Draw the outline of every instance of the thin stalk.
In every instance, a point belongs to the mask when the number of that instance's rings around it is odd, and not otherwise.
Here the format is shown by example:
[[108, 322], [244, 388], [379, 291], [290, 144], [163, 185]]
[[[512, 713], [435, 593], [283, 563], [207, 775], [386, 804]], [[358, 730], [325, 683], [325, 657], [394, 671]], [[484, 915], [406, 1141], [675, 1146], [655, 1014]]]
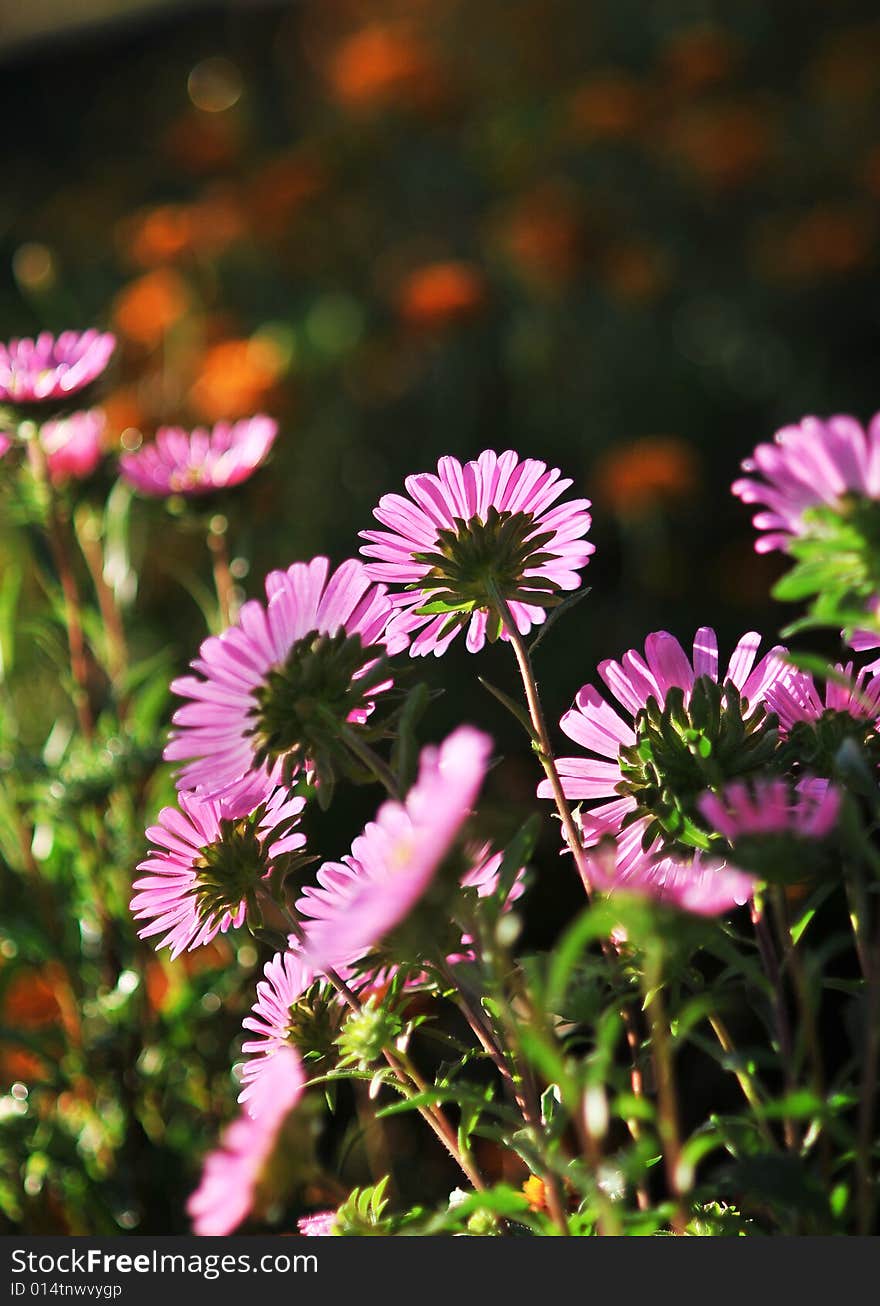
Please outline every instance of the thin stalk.
[[72, 696], [80, 728], [87, 739], [91, 739], [95, 732], [89, 692], [88, 661], [81, 617], [81, 600], [75, 576], [70, 563], [70, 558], [62, 522], [44, 451], [37, 430], [27, 442], [31, 469], [46, 506], [47, 536], [63, 594], [70, 664], [74, 687]]
[[[754, 899], [751, 905], [751, 917], [762, 965], [773, 994], [774, 1020], [787, 1091], [792, 1091], [794, 1086], [793, 1070], [793, 1044], [784, 988], [771, 932], [768, 928], [764, 908]], [[799, 1151], [800, 1143], [799, 1132], [793, 1120], [786, 1116], [783, 1120], [783, 1133], [787, 1150]]]
[[672, 1226], [674, 1234], [683, 1235], [686, 1231], [688, 1218], [684, 1202], [685, 1190], [682, 1183], [681, 1146], [673, 1056], [670, 1045], [668, 1023], [662, 993], [660, 967], [656, 959], [646, 959], [643, 987], [645, 996], [645, 1009], [649, 1027], [655, 1068], [658, 1105], [658, 1125], [668, 1186], [675, 1204]]
[[401, 797], [399, 785], [391, 769], [369, 744], [358, 736], [356, 731], [347, 725], [337, 726], [341, 738], [349, 750], [374, 776], [384, 787], [391, 798], [399, 801]]
[[878, 921], [877, 939], [870, 955], [869, 974], [867, 978], [866, 1043], [858, 1113], [856, 1159], [858, 1228], [860, 1234], [867, 1235], [873, 1232], [876, 1197], [876, 1178], [872, 1161], [874, 1145], [874, 1128], [877, 1094], [878, 1065], [880, 1065], [880, 921]]
[[[104, 554], [99, 533], [91, 514], [77, 513], [74, 518], [74, 529], [91, 577], [98, 601], [107, 640], [107, 670], [117, 691], [127, 672], [129, 660], [127, 642], [122, 615], [112, 586], [107, 583], [104, 574]], [[118, 696], [117, 703], [120, 718], [124, 718], [128, 703]]]
[[214, 581], [221, 621], [224, 629], [232, 625], [237, 618], [238, 610], [234, 581], [231, 572], [226, 537], [228, 523], [226, 518], [218, 514], [210, 519], [206, 536], [207, 546], [211, 557]]
[[583, 845], [562, 787], [552, 748], [528, 648], [518, 630], [507, 602], [491, 579], [487, 587], [491, 599], [514, 651], [523, 684], [529, 715], [538, 743], [537, 754], [553, 791], [555, 804], [561, 820], [564, 834], [585, 890], [589, 892], [590, 885]]
[[[439, 1104], [418, 1106], [418, 1111], [476, 1191], [484, 1191], [486, 1186], [479, 1171], [469, 1156], [459, 1147], [456, 1133]], [[408, 1092], [412, 1085], [419, 1095], [429, 1093], [429, 1087], [405, 1053], [393, 1053], [388, 1049], [383, 1049], [383, 1057], [400, 1085]], [[350, 987], [333, 968], [327, 968], [322, 972], [349, 1008], [357, 1015], [363, 1010], [360, 1000]], [[304, 939], [302, 927], [286, 906], [273, 898], [269, 898], [270, 902], [281, 911], [294, 936], [302, 943]]]
[[[777, 1144], [764, 1117], [764, 1106], [750, 1076], [740, 1069], [733, 1069], [732, 1072], [746, 1100], [753, 1111], [756, 1123], [765, 1142], [775, 1151]], [[708, 1021], [722, 1049], [727, 1056], [735, 1056], [736, 1049], [731, 1036], [723, 1020], [718, 1015], [708, 1015]]]

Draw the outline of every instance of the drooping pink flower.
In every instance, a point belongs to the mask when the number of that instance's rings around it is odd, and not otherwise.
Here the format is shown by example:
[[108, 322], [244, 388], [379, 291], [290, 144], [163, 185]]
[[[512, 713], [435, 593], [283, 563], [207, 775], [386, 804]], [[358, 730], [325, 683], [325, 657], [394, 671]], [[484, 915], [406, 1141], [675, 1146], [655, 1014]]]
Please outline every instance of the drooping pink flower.
[[625, 865], [614, 861], [614, 851], [609, 848], [608, 852], [586, 858], [588, 877], [593, 888], [607, 895], [622, 892], [648, 898], [696, 915], [715, 916], [746, 903], [754, 891], [755, 883], [750, 876], [724, 862], [697, 851], [690, 857], [662, 856], [627, 859]]
[[115, 336], [91, 329], [84, 332], [66, 331], [55, 337], [46, 331], [34, 339], [14, 339], [0, 346], [0, 401], [16, 404], [68, 398], [92, 382], [104, 371], [115, 348]]
[[852, 416], [834, 416], [824, 421], [815, 417], [805, 417], [799, 425], [785, 427], [776, 433], [773, 443], [760, 444], [742, 466], [749, 475], [734, 482], [732, 490], [744, 503], [762, 505], [763, 509], [753, 518], [755, 527], [763, 533], [754, 544], [757, 551], [786, 550], [792, 538], [809, 532], [809, 524], [803, 515], [810, 509], [825, 506], [836, 507], [844, 496], [854, 494], [871, 500], [880, 498], [880, 418], [879, 414], [872, 419], [866, 431]]
[[332, 1236], [335, 1230], [336, 1210], [325, 1210], [300, 1218], [297, 1223], [298, 1232], [303, 1236]]
[[291, 951], [276, 954], [264, 967], [264, 978], [257, 983], [255, 1000], [250, 1013], [243, 1021], [243, 1027], [257, 1036], [243, 1043], [242, 1050], [246, 1057], [241, 1074], [243, 1088], [238, 1099], [249, 1115], [260, 1109], [263, 1099], [261, 1084], [274, 1057], [282, 1050], [291, 1046], [291, 1010], [315, 982], [315, 975], [296, 944], [292, 942]]
[[172, 958], [211, 941], [219, 933], [241, 925], [246, 915], [246, 896], [272, 869], [276, 859], [303, 848], [306, 839], [295, 826], [306, 800], [289, 796], [285, 788], [277, 788], [267, 798], [264, 787], [254, 783], [249, 790], [242, 788], [233, 799], [212, 800], [193, 793], [179, 794], [180, 809], [163, 808], [158, 823], [145, 832], [153, 847], [137, 869], [145, 874], [134, 882], [135, 893], [130, 906], [136, 920], [149, 922], [138, 932], [141, 939], [162, 935], [156, 947], [170, 946]]
[[798, 722], [816, 722], [827, 712], [843, 713], [855, 720], [870, 721], [880, 720], [880, 675], [873, 675], [870, 667], [865, 667], [856, 673], [852, 662], [845, 664], [838, 664], [832, 669], [840, 676], [845, 677], [845, 683], [830, 678], [826, 683], [823, 697], [811, 673], [793, 668], [789, 676], [780, 679], [767, 690], [766, 699], [769, 709], [778, 716], [781, 728], [789, 733]]
[[835, 826], [839, 814], [841, 799], [839, 790], [822, 779], [805, 779], [795, 789], [783, 778], [763, 779], [758, 778], [750, 785], [738, 780], [726, 786], [720, 794], [708, 791], [697, 800], [699, 808], [706, 821], [734, 847], [740, 840], [754, 836], [788, 834], [802, 839], [817, 840], [825, 838]]
[[[644, 657], [636, 650], [628, 650], [619, 663], [610, 659], [599, 664], [599, 673], [624, 713], [620, 713], [591, 685], [585, 685], [560, 723], [563, 731], [586, 751], [587, 756], [559, 758], [557, 764], [565, 796], [594, 805], [581, 807], [578, 818], [587, 847], [605, 836], [618, 837], [618, 866], [625, 875], [647, 865], [681, 832], [685, 846], [691, 842], [688, 825], [697, 815], [695, 800], [721, 768], [727, 780], [765, 764], [776, 743], [773, 727], [760, 710], [772, 686], [793, 673], [776, 647], [755, 663], [761, 636], [751, 632], [742, 637], [720, 679], [717, 640], [711, 627], [696, 632], [691, 660], [673, 635], [658, 631], [647, 637]], [[676, 727], [663, 732], [659, 719], [675, 700]], [[553, 798], [547, 780], [538, 787], [540, 797]]]
[[492, 586], [506, 602], [521, 635], [545, 620], [547, 610], [563, 592], [577, 589], [594, 546], [583, 539], [591, 522], [586, 498], [555, 503], [573, 482], [536, 459], [520, 460], [515, 453], [486, 451], [466, 465], [451, 457], [440, 458], [436, 472], [411, 476], [406, 480], [407, 498], [393, 493], [383, 497], [373, 514], [387, 529], [360, 532], [367, 543], [361, 550], [373, 579], [407, 587], [392, 598], [398, 611], [392, 628], [415, 635], [410, 648], [411, 655], [442, 654], [459, 632], [467, 626], [467, 647], [472, 653], [481, 650], [487, 637], [498, 634], [498, 612], [492, 601]]
[[383, 658], [403, 646], [385, 630], [391, 608], [384, 586], [372, 585], [360, 561], [347, 560], [330, 576], [328, 559], [319, 557], [266, 576], [267, 604], [254, 600], [243, 605], [236, 623], [220, 635], [206, 639], [191, 666], [196, 673], [172, 681], [172, 690], [188, 702], [173, 714], [174, 731], [164, 753], [166, 760], [185, 761], [178, 780], [181, 788], [200, 788], [209, 798], [281, 766], [286, 779], [309, 762], [319, 766], [328, 750], [338, 746], [342, 726], [363, 724], [372, 710], [374, 696], [391, 686]]
[[259, 1084], [259, 1109], [253, 1114], [242, 1113], [224, 1130], [219, 1147], [206, 1158], [199, 1187], [188, 1200], [187, 1209], [197, 1235], [220, 1236], [232, 1233], [251, 1211], [262, 1173], [274, 1149], [284, 1120], [302, 1097], [306, 1080], [301, 1060], [295, 1050], [289, 1047], [279, 1052]]
[[103, 455], [102, 438], [106, 422], [102, 409], [91, 409], [45, 423], [40, 428], [39, 437], [46, 459], [50, 478], [54, 484], [59, 485], [71, 480], [85, 479], [96, 469]]
[[198, 428], [189, 433], [180, 428], [164, 427], [159, 429], [154, 442], [120, 457], [120, 468], [124, 477], [142, 494], [153, 497], [176, 495], [195, 497], [238, 485], [251, 476], [269, 453], [278, 432], [277, 422], [267, 416], [260, 415], [234, 423], [219, 422], [212, 429]]
[[442, 862], [452, 848], [479, 792], [487, 767], [491, 743], [488, 737], [465, 725], [454, 731], [441, 746], [422, 749], [418, 779], [403, 802], [387, 801], [353, 844], [351, 854], [340, 863], [325, 863], [318, 875], [318, 885], [307, 887], [296, 907], [308, 919], [304, 949], [308, 961], [317, 973], [365, 954], [408, 915], [430, 884]]

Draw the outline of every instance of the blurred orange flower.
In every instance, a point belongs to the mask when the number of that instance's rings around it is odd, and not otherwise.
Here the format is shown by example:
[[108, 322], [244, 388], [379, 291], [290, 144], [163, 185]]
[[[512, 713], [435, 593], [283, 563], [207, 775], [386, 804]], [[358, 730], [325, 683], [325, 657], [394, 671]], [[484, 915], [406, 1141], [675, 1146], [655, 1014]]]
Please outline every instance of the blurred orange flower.
[[376, 23], [363, 28], [347, 38], [336, 48], [329, 62], [328, 77], [333, 93], [340, 102], [350, 108], [383, 107], [398, 101], [418, 104], [434, 99], [439, 88], [438, 70], [432, 55], [425, 45], [403, 25]]
[[756, 255], [764, 273], [769, 279], [806, 284], [829, 277], [846, 276], [873, 262], [876, 257], [877, 220], [873, 212], [863, 206], [847, 204], [828, 204], [819, 206], [792, 222], [783, 225], [769, 224], [759, 231], [756, 243]]
[[472, 317], [482, 308], [486, 300], [486, 283], [482, 272], [474, 265], [461, 261], [448, 261], [429, 264], [413, 270], [401, 285], [398, 294], [398, 310], [402, 318], [411, 325], [419, 327], [440, 327]]
[[732, 102], [691, 109], [674, 119], [665, 134], [668, 149], [707, 183], [720, 189], [733, 189], [751, 180], [771, 159], [775, 142], [775, 133], [769, 108], [754, 102]]
[[646, 91], [635, 78], [622, 71], [610, 70], [593, 77], [574, 92], [569, 107], [569, 120], [576, 136], [588, 139], [614, 139], [625, 138], [637, 133], [648, 117], [648, 97]]
[[675, 436], [648, 436], [609, 450], [598, 460], [594, 470], [597, 502], [607, 502], [619, 516], [639, 516], [661, 503], [685, 498], [695, 491], [699, 483], [699, 468], [696, 453], [688, 443]]
[[585, 236], [580, 206], [576, 195], [563, 183], [547, 182], [522, 198], [503, 222], [502, 240], [518, 270], [530, 280], [551, 287], [566, 283], [579, 267], [584, 254]]
[[[28, 1033], [63, 1023], [63, 1010], [56, 993], [57, 972], [51, 963], [41, 968], [21, 968], [11, 979], [4, 992], [2, 1003], [2, 1023], [12, 1030], [18, 1029]], [[28, 1083], [43, 1078], [47, 1072], [44, 1058], [28, 1048], [13, 1045], [10, 1040], [0, 1050], [0, 1076], [6, 1083], [18, 1080]]]
[[240, 121], [234, 112], [207, 114], [195, 108], [182, 114], [168, 127], [164, 139], [165, 152], [174, 163], [191, 173], [208, 173], [233, 163], [239, 154], [241, 143]]
[[675, 89], [690, 94], [718, 84], [729, 77], [741, 53], [740, 43], [732, 33], [720, 27], [707, 24], [699, 24], [674, 34], [662, 50], [662, 62]]
[[120, 334], [137, 344], [150, 348], [159, 344], [167, 331], [185, 314], [190, 304], [190, 295], [186, 284], [179, 275], [168, 269], [157, 269], [128, 284], [116, 298], [113, 309], [113, 320]]
[[202, 359], [199, 376], [188, 394], [191, 407], [199, 418], [209, 421], [238, 418], [251, 414], [263, 406], [285, 367], [285, 359], [278, 347], [269, 339], [233, 339], [219, 342], [208, 349]]
[[545, 1181], [532, 1173], [523, 1184], [521, 1190], [528, 1202], [529, 1208], [534, 1214], [546, 1209], [547, 1201]]
[[643, 302], [653, 299], [667, 288], [670, 278], [669, 260], [663, 251], [642, 243], [614, 245], [605, 256], [600, 271], [601, 278], [608, 290], [618, 298], [626, 301]]
[[295, 152], [269, 160], [253, 175], [249, 188], [249, 215], [256, 229], [261, 233], [273, 236], [282, 235], [296, 212], [323, 189], [326, 181], [324, 170], [317, 161]]

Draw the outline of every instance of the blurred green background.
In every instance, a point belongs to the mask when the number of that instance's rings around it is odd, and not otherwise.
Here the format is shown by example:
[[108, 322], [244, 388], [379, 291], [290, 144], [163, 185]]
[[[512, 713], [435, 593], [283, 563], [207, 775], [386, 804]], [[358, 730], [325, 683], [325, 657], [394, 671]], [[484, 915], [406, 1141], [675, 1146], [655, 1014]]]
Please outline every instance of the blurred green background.
[[[194, 424], [270, 411], [282, 424], [272, 461], [224, 505], [243, 592], [259, 595], [266, 570], [318, 552], [348, 557], [379, 496], [449, 452], [467, 458], [490, 446], [553, 461], [594, 501], [592, 594], [544, 643], [537, 662], [548, 714], [555, 721], [597, 663], [664, 627], [687, 641], [698, 624], [715, 624], [726, 648], [752, 626], [772, 636], [787, 616], [766, 598], [778, 563], [755, 556], [748, 514], [727, 492], [742, 457], [780, 425], [810, 412], [871, 415], [876, 405], [880, 167], [880, 21], [871, 2], [663, 0], [303, 0], [299, 3], [121, 7], [113, 21], [31, 36], [12, 24], [0, 53], [0, 103], [7, 126], [0, 210], [0, 336], [103, 324], [121, 340], [107, 388], [108, 453], [149, 438], [160, 423]], [[199, 1047], [206, 1084], [167, 1128], [139, 1111], [140, 1143], [121, 1115], [87, 1201], [106, 1193], [106, 1211], [81, 1217], [88, 1229], [180, 1230], [199, 1155], [232, 1105], [227, 1066], [243, 1003], [220, 955], [220, 969], [155, 967], [147, 1007], [166, 1024], [156, 1046]], [[139, 659], [167, 650], [165, 670], [182, 668], [205, 631], [198, 589], [211, 580], [198, 537], [172, 531], [163, 505], [134, 504], [132, 544], [141, 580], [130, 637]], [[514, 728], [476, 682], [477, 671], [514, 693], [514, 667], [506, 648], [490, 649], [477, 665], [459, 640], [443, 661], [417, 670], [446, 691], [428, 721], [434, 737], [464, 717], [489, 727], [506, 756], [491, 780], [501, 829], [533, 802], [536, 771]], [[527, 921], [530, 942], [544, 944], [579, 900], [549, 827]], [[40, 750], [63, 704], [52, 663], [36, 647], [17, 693], [24, 746]], [[48, 962], [28, 971], [16, 1003], [12, 964], [0, 968], [0, 1009], [6, 1022], [39, 1031], [61, 1024]], [[17, 1217], [29, 1228], [77, 1231], [76, 1187], [50, 1191], [37, 1177]], [[359, 795], [320, 827], [337, 856], [370, 809], [374, 795]], [[13, 523], [0, 518], [0, 568], [15, 555]], [[83, 494], [96, 500], [112, 486], [112, 461]], [[28, 1083], [25, 1063], [5, 1057], [3, 1078]], [[143, 1055], [136, 1034], [122, 1022], [131, 1045], [112, 1066]], [[104, 985], [112, 995], [120, 974], [144, 974], [129, 958]], [[153, 1107], [160, 1121], [171, 1091], [164, 1080]], [[0, 955], [23, 965], [18, 943]]]

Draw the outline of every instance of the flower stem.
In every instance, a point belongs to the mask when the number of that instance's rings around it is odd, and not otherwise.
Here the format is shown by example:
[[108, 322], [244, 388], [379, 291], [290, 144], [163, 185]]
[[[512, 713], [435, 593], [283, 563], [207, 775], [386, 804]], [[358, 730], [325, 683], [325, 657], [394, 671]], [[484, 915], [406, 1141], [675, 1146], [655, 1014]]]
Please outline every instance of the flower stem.
[[90, 740], [95, 732], [88, 685], [89, 679], [88, 663], [82, 623], [80, 594], [72, 567], [62, 522], [38, 430], [34, 431], [28, 442], [29, 461], [34, 478], [45, 503], [48, 540], [63, 594], [71, 673], [74, 685], [72, 697], [81, 731]]
[[392, 770], [367, 742], [361, 739], [355, 730], [348, 725], [336, 726], [343, 741], [352, 754], [367, 768], [384, 787], [391, 798], [399, 801], [401, 797], [400, 789]]
[[674, 1064], [669, 1041], [669, 1029], [662, 992], [662, 969], [655, 948], [649, 948], [642, 979], [645, 998], [645, 1010], [649, 1027], [657, 1080], [658, 1124], [668, 1185], [676, 1205], [672, 1223], [674, 1234], [683, 1235], [686, 1230], [688, 1218], [684, 1203], [684, 1191], [683, 1174]]
[[[128, 668], [128, 649], [123, 620], [112, 586], [107, 583], [104, 574], [104, 553], [101, 544], [100, 529], [93, 515], [87, 509], [74, 514], [74, 528], [80, 548], [90, 573], [98, 601], [106, 636], [106, 651], [107, 669], [117, 693]], [[121, 719], [126, 715], [127, 703], [124, 698], [118, 697], [118, 710]]]
[[515, 654], [521, 676], [530, 718], [538, 743], [535, 750], [552, 788], [555, 804], [560, 817], [566, 841], [571, 851], [584, 888], [589, 893], [590, 885], [582, 842], [564, 792], [556, 764], [528, 648], [518, 630], [508, 603], [492, 580], [488, 582], [489, 593]]
[[221, 514], [216, 514], [210, 518], [206, 537], [208, 550], [211, 556], [214, 580], [222, 626], [225, 629], [232, 625], [237, 618], [238, 610], [234, 581], [231, 575], [226, 537], [228, 526], [227, 518]]
[[[435, 1103], [417, 1107], [419, 1113], [462, 1171], [475, 1190], [484, 1191], [486, 1186], [479, 1171], [470, 1156], [459, 1147], [456, 1133], [440, 1106]], [[429, 1094], [429, 1087], [406, 1055], [383, 1049], [383, 1057], [400, 1085], [408, 1093], [412, 1086], [418, 1094]], [[362, 1005], [357, 995], [333, 968], [326, 968], [323, 973], [352, 1012], [361, 1014]], [[302, 945], [305, 936], [299, 921], [292, 915], [286, 904], [272, 897], [271, 902], [281, 910], [293, 935]]]

